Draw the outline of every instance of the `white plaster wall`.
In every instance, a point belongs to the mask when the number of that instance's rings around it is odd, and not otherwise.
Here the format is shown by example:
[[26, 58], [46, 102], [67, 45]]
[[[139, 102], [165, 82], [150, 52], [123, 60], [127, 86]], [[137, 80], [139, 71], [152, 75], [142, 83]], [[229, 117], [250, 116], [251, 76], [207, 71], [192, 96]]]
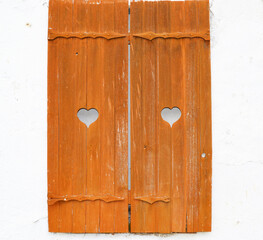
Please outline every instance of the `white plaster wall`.
[[167, 236], [118, 234], [114, 235], [92, 235], [54, 234], [48, 233], [46, 194], [47, 190], [46, 167], [46, 138], [47, 66], [47, 40], [48, 5], [47, 0], [0, 0], [0, 156], [0, 240], [7, 240], [94, 239], [156, 239], [187, 239], [238, 240], [263, 239], [263, 109], [263, 0], [215, 0], [211, 4], [212, 56], [213, 135], [213, 233], [187, 234], [175, 234]]

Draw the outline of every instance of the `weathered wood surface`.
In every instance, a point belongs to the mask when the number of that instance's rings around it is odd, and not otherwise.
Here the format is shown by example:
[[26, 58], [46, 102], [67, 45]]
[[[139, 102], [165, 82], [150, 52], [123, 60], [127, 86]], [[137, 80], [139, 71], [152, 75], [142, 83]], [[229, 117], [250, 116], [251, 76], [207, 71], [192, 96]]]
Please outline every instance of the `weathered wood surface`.
[[[49, 232], [84, 232], [128, 232], [128, 200], [131, 204], [131, 232], [156, 232], [161, 233], [211, 231], [211, 160], [212, 156], [211, 123], [210, 37], [209, 28], [209, 1], [155, 2], [131, 2], [131, 34], [128, 33], [128, 2], [120, 0], [105, 0], [101, 2], [81, 0], [70, 1], [51, 0], [49, 16], [48, 75], [48, 190]], [[131, 45], [131, 192], [128, 198], [128, 39]], [[88, 127], [77, 118], [77, 111], [82, 108], [96, 108], [100, 118]], [[181, 110], [182, 116], [172, 127], [161, 118], [161, 109], [177, 107]]]
[[[211, 140], [211, 96], [210, 63], [209, 20], [209, 1], [189, 1], [175, 2], [161, 1], [159, 2], [131, 2], [131, 9], [131, 146], [131, 181], [131, 232], [157, 232], [162, 233], [211, 231], [211, 157], [212, 153]], [[166, 107], [170, 108], [177, 107], [182, 111], [182, 116], [172, 127], [161, 118], [161, 110]], [[205, 158], [200, 156], [205, 152]]]
[[[127, 161], [128, 141], [128, 75], [128, 41], [126, 37], [114, 38], [114, 33], [118, 36], [126, 35], [128, 30], [128, 3], [124, 1], [105, 1], [97, 5], [95, 1], [88, 1], [82, 0], [72, 1], [50, 0], [49, 25], [48, 66], [48, 164], [49, 232], [128, 232], [128, 165]], [[99, 113], [99, 118], [88, 127], [77, 118], [77, 111], [82, 108], [95, 108]], [[77, 34], [87, 32], [100, 34], [98, 38], [76, 38]], [[76, 33], [74, 39], [66, 34]], [[65, 33], [67, 38], [63, 37]]]

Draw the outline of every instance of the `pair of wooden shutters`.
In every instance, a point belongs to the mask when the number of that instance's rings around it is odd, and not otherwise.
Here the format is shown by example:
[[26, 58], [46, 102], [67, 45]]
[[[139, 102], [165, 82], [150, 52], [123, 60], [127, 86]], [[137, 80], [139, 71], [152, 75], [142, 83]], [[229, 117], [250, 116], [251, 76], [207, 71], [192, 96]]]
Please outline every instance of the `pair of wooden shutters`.
[[[54, 232], [94, 233], [141, 232], [156, 232], [161, 233], [211, 231], [211, 99], [210, 76], [209, 1], [188, 1], [130, 2], [130, 32], [128, 21], [128, 0], [105, 0], [101, 1], [81, 0], [51, 0], [49, 16], [48, 77], [48, 199], [49, 231]], [[128, 190], [128, 86], [129, 63], [130, 65], [131, 157], [131, 191]], [[99, 114], [98, 119], [88, 127], [78, 119], [77, 114], [80, 109], [96, 109]], [[165, 108], [179, 108], [182, 116], [172, 126], [162, 118], [161, 111]], [[130, 229], [128, 219], [128, 204], [131, 208]], [[128, 44], [130, 44], [130, 64], [128, 61]]]

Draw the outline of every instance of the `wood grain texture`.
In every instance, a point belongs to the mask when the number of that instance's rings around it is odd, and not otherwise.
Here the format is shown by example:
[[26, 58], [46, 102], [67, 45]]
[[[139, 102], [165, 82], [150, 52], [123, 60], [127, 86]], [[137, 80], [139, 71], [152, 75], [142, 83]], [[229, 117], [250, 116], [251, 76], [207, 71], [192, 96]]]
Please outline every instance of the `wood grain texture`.
[[[49, 232], [72, 232], [76, 233], [93, 232], [128, 232], [128, 222], [123, 220], [128, 218], [128, 164], [127, 160], [128, 142], [127, 120], [128, 110], [128, 64], [127, 60], [128, 54], [128, 38], [109, 39], [105, 38], [63, 38], [59, 37], [49, 41], [48, 83], [48, 196], [56, 196], [60, 199], [49, 206]], [[90, 32], [100, 33], [102, 37], [109, 32], [115, 32], [122, 36], [127, 34], [128, 28], [128, 3], [124, 1], [104, 1], [100, 4], [93, 4], [96, 2], [83, 0], [71, 1], [51, 0], [49, 14], [49, 31], [69, 33]], [[77, 117], [77, 111], [82, 108], [96, 108], [99, 113], [99, 118], [87, 128]], [[66, 200], [61, 201], [61, 197], [66, 196]]]
[[[172, 2], [168, 1], [131, 3], [131, 34], [128, 33], [128, 2], [124, 0], [105, 0], [99, 3], [92, 0], [51, 0], [49, 14], [48, 72], [48, 196], [49, 232], [96, 233], [128, 232], [128, 203], [131, 203], [131, 232], [151, 233], [192, 232], [211, 231], [211, 174], [212, 170], [211, 103], [210, 43], [209, 24], [209, 0]], [[131, 45], [131, 189], [128, 197], [128, 39]], [[99, 118], [87, 128], [77, 117], [77, 111], [82, 108], [96, 108], [99, 113]], [[181, 117], [172, 127], [161, 118], [161, 110], [168, 108], [178, 107], [182, 113]]]
[[[131, 232], [155, 232], [162, 233], [211, 231], [211, 96], [210, 63], [209, 22], [209, 1], [195, 1], [175, 2], [161, 1], [159, 2], [131, 2], [131, 34], [136, 37], [131, 37], [131, 164], [132, 168], [131, 183]], [[182, 111], [182, 116], [172, 127], [161, 118], [161, 110], [166, 107], [170, 108], [177, 107]], [[178, 34], [171, 38], [166, 37], [173, 33], [181, 33], [187, 38], [175, 39]], [[153, 199], [171, 199], [168, 201], [153, 201]], [[205, 38], [200, 37], [200, 33], [207, 33]], [[207, 154], [205, 158], [200, 157], [203, 153]]]

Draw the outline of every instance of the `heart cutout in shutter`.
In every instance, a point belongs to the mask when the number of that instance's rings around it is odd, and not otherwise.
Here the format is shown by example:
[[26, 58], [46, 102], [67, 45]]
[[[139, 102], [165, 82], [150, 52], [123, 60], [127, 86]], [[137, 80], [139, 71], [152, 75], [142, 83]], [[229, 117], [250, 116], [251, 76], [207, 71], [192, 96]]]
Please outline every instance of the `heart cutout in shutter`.
[[99, 115], [98, 111], [96, 109], [92, 108], [88, 110], [84, 108], [83, 108], [78, 111], [77, 115], [80, 121], [83, 122], [89, 129], [89, 126], [97, 120]]
[[165, 108], [161, 111], [161, 115], [164, 121], [168, 122], [170, 125], [172, 127], [174, 123], [178, 121], [179, 120], [181, 116], [181, 112], [179, 108], [175, 107], [171, 109], [169, 108]]

